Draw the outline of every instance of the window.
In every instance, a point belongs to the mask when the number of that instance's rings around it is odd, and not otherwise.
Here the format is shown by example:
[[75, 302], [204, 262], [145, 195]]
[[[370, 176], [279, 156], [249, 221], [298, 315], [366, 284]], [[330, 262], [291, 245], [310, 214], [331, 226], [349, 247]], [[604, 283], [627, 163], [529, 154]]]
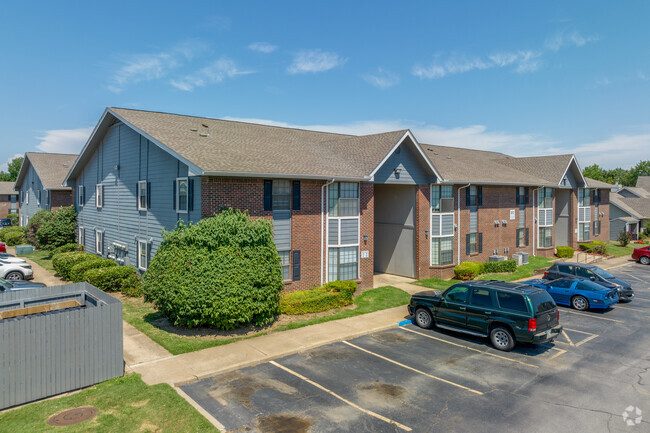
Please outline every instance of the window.
[[553, 246], [552, 242], [553, 224], [553, 208], [538, 208], [538, 248], [549, 248]]
[[587, 241], [589, 240], [591, 216], [590, 207], [590, 190], [585, 188], [578, 189], [578, 241]]
[[148, 186], [146, 181], [138, 181], [138, 189], [137, 193], [138, 201], [138, 210], [147, 210], [148, 206]]
[[493, 304], [490, 291], [488, 289], [478, 288], [473, 288], [472, 293], [471, 304], [480, 307], [488, 308], [492, 308]]
[[188, 178], [180, 178], [176, 180], [176, 194], [177, 212], [182, 213], [187, 213], [188, 209]]
[[29, 202], [29, 191], [26, 191], [25, 194], [25, 204], [28, 204]]
[[41, 202], [41, 191], [40, 189], [37, 193], [36, 198], [37, 204], [36, 202], [37, 206], [40, 206]]
[[594, 273], [591, 271], [585, 268], [581, 267], [576, 267], [576, 274], [578, 277], [589, 278], [596, 277]]
[[289, 180], [272, 180], [272, 210], [290, 210], [291, 188], [291, 184]]
[[344, 280], [356, 280], [358, 277], [358, 247], [329, 248], [328, 261], [328, 277], [329, 281]]
[[78, 204], [80, 207], [84, 205], [84, 187], [83, 185], [79, 185], [77, 189], [78, 191]]
[[445, 265], [453, 263], [453, 246], [454, 224], [454, 216], [452, 212], [448, 214], [433, 214], [431, 226], [431, 266]]
[[526, 302], [523, 296], [515, 293], [501, 292], [497, 292], [497, 296], [499, 304], [501, 308], [524, 313], [528, 313], [528, 309], [526, 305]]
[[96, 230], [96, 253], [101, 255], [102, 253], [103, 255], [103, 232], [99, 230]]
[[574, 274], [574, 270], [573, 266], [569, 265], [558, 265], [558, 272], [560, 272], [568, 274]]
[[359, 183], [343, 182], [335, 182], [328, 186], [328, 202], [329, 200], [328, 211], [330, 217], [357, 216], [359, 215]]
[[446, 292], [444, 297], [446, 301], [452, 302], [467, 303], [468, 288], [464, 286], [458, 286], [450, 289]]
[[552, 237], [552, 233], [553, 227], [539, 227], [539, 231], [538, 248], [549, 248], [553, 246]]
[[527, 187], [517, 187], [516, 192], [516, 204], [519, 205], [523, 205], [528, 204], [529, 200], [529, 192]]
[[478, 251], [478, 234], [476, 233], [469, 233], [467, 236], [467, 245], [468, 249], [467, 253], [470, 254], [477, 253]]
[[478, 204], [478, 190], [477, 186], [471, 186], [468, 188], [468, 192], [469, 196], [467, 205], [472, 206], [477, 206]]
[[103, 185], [101, 184], [97, 184], [96, 187], [96, 207], [98, 208], [102, 208], [103, 206]]
[[85, 231], [84, 227], [80, 226], [78, 228], [78, 244], [83, 245], [85, 245]]
[[590, 206], [591, 203], [590, 190], [585, 188], [582, 188], [578, 190], [578, 205], [579, 207], [583, 207]]
[[[432, 185], [431, 190], [431, 206], [432, 212], [453, 212], [453, 187], [450, 185]], [[443, 200], [441, 204], [441, 199], [447, 199], [451, 199], [451, 209], [445, 209], [445, 206], [443, 206], [444, 200]]]
[[527, 229], [525, 228], [521, 228], [517, 229], [517, 247], [523, 247], [527, 245], [527, 238], [526, 233], [527, 235]]
[[281, 262], [282, 274], [283, 280], [290, 280], [290, 251], [279, 251]]
[[552, 198], [553, 190], [552, 188], [544, 187], [538, 191], [538, 208], [552, 208]]
[[146, 270], [148, 266], [148, 242], [144, 240], [138, 240], [138, 268], [141, 270]]
[[548, 283], [548, 284], [558, 288], [566, 288], [568, 289], [572, 287], [575, 280], [569, 279], [562, 279], [554, 281]]

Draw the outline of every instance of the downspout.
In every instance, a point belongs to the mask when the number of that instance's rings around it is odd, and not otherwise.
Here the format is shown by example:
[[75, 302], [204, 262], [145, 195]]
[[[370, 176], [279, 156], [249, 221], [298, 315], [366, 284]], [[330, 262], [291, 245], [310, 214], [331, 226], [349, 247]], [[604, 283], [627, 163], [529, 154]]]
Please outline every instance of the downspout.
[[471, 182], [466, 185], [458, 188], [457, 194], [458, 196], [458, 213], [457, 236], [457, 265], [460, 264], [460, 247], [461, 243], [460, 238], [461, 230], [461, 211], [460, 213], [461, 208], [460, 203], [461, 203], [460, 198], [460, 193], [461, 189], [467, 188], [471, 186]]
[[535, 256], [536, 248], [536, 235], [535, 237], [536, 232], [535, 223], [539, 221], [538, 220], [535, 211], [535, 205], [536, 201], [535, 196], [536, 191], [538, 196], [539, 190], [545, 187], [539, 187], [535, 189], [533, 191], [533, 245], [533, 256]]
[[322, 286], [324, 283], [324, 259], [325, 253], [323, 252], [324, 248], [324, 241], [325, 231], [326, 231], [324, 218], [325, 206], [325, 188], [335, 182], [335, 178], [333, 178], [324, 184], [321, 188], [321, 243], [320, 250], [321, 259], [320, 264], [321, 270], [320, 285]]

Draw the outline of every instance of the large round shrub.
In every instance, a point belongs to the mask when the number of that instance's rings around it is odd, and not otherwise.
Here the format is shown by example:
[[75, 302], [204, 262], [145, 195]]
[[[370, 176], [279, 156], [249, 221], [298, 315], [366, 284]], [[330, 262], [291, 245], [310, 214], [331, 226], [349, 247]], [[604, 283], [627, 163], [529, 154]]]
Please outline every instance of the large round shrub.
[[279, 294], [283, 287], [280, 260], [272, 236], [272, 226], [270, 221], [261, 219], [255, 220], [238, 210], [228, 209], [213, 217], [203, 219], [196, 224], [188, 226], [179, 225], [175, 230], [164, 234], [164, 238], [144, 276], [144, 288], [145, 300], [153, 302], [174, 324], [190, 327], [211, 326], [227, 330], [250, 324], [259, 325], [270, 323], [278, 312]]
[[112, 260], [108, 259], [100, 258], [95, 255], [95, 258], [82, 261], [72, 266], [70, 270], [69, 277], [72, 282], [80, 282], [85, 281], [84, 276], [87, 270], [98, 268], [105, 268], [117, 266], [117, 263]]
[[142, 292], [142, 281], [140, 276], [135, 268], [131, 266], [110, 266], [108, 267], [96, 268], [86, 271], [84, 275], [84, 280], [103, 291], [119, 291], [130, 296], [139, 296]]
[[13, 246], [25, 243], [25, 229], [22, 227], [10, 227], [0, 230], [0, 233], [2, 233], [2, 237], [0, 240], [6, 243], [8, 246]]
[[49, 216], [43, 218], [36, 232], [36, 238], [39, 244], [44, 248], [52, 249], [70, 243], [74, 243], [76, 238], [75, 231], [77, 226], [76, 221], [77, 214], [73, 206], [62, 207], [50, 213]]
[[75, 252], [70, 252], [57, 254], [52, 257], [52, 265], [57, 273], [65, 280], [70, 280], [70, 272], [72, 267], [76, 264], [86, 260], [92, 260], [98, 258], [98, 256], [88, 253], [80, 251]]
[[455, 278], [462, 280], [472, 280], [482, 272], [482, 267], [481, 263], [470, 261], [465, 261], [467, 262], [462, 262], [454, 268]]

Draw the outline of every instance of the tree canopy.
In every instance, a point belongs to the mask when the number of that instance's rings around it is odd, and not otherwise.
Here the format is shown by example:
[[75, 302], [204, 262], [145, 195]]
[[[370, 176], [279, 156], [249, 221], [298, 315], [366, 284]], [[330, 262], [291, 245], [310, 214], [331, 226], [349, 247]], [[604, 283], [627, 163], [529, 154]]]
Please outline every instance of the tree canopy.
[[16, 157], [8, 163], [8, 168], [7, 172], [3, 171], [0, 171], [0, 181], [10, 181], [15, 182], [17, 178], [19, 172], [23, 161], [23, 157]]
[[635, 186], [639, 176], [650, 176], [650, 160], [645, 160], [638, 163], [633, 167], [627, 170], [622, 168], [617, 168], [608, 170], [602, 168], [596, 164], [583, 168], [583, 176], [593, 179], [612, 184], [616, 184], [617, 183], [623, 186]]

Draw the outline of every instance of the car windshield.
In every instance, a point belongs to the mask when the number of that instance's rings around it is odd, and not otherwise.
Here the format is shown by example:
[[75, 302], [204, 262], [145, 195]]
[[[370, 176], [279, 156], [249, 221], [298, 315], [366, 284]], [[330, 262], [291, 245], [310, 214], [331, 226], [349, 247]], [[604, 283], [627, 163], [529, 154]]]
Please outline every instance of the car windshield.
[[590, 270], [595, 273], [599, 276], [605, 279], [611, 279], [616, 278], [612, 274], [600, 268], [594, 267], [595, 268], [591, 268]]
[[5, 280], [1, 278], [0, 279], [0, 288], [3, 290], [8, 290], [12, 288], [13, 286], [12, 284]]
[[540, 291], [529, 295], [530, 300], [535, 314], [540, 314], [549, 311], [556, 307], [556, 305], [552, 298], [548, 293], [544, 291]]

